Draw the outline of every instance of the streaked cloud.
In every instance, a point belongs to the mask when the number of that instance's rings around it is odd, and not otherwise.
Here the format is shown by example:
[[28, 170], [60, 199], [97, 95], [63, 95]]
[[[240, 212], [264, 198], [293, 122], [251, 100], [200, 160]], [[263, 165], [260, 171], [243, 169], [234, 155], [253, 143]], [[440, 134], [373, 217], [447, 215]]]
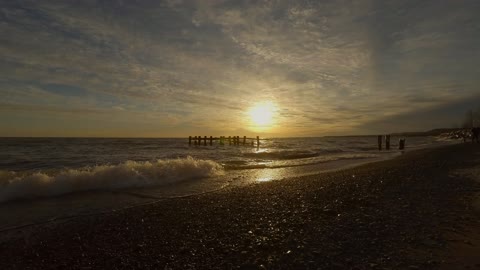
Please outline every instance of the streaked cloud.
[[[373, 128], [371, 123], [382, 123], [410, 114], [412, 123], [402, 122], [398, 129], [420, 128], [425, 129], [451, 124], [452, 120], [432, 122], [414, 115], [442, 109], [442, 115], [462, 118], [450, 106], [478, 96], [480, 51], [480, 18], [475, 15], [480, 6], [477, 1], [273, 1], [108, 1], [92, 0], [88, 1], [11, 1], [0, 4], [0, 69], [1, 119], [24, 119], [0, 127], [0, 135], [11, 135], [14, 128], [28, 135], [42, 135], [44, 131], [29, 127], [28, 115], [40, 121], [65, 119], [58, 127], [58, 134], [104, 135], [105, 122], [119, 136], [132, 136], [130, 126], [138, 127], [138, 136], [181, 136], [206, 130], [218, 133], [251, 128], [246, 112], [256, 102], [268, 100], [276, 103], [279, 109], [276, 124], [268, 133], [284, 136], [320, 135], [350, 133], [387, 132], [393, 127]], [[89, 134], [78, 130], [67, 119], [78, 118], [87, 124]]]

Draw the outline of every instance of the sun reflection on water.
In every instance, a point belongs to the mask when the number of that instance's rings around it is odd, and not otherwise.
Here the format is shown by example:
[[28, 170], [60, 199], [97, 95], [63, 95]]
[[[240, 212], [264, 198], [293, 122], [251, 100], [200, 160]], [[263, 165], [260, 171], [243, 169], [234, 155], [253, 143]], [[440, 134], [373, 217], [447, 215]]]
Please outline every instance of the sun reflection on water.
[[274, 180], [278, 180], [282, 178], [282, 173], [278, 170], [264, 169], [257, 172], [256, 179], [257, 182], [268, 182]]

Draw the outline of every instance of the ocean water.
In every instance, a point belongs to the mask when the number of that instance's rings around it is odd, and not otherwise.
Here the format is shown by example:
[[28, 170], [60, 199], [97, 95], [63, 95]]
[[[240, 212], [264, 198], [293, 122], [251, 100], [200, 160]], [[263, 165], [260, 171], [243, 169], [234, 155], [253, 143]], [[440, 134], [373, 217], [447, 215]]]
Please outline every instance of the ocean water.
[[[0, 216], [7, 216], [10, 223], [0, 224], [0, 228], [63, 216], [68, 216], [115, 209], [166, 198], [209, 192], [228, 187], [245, 185], [265, 181], [279, 180], [284, 178], [316, 173], [394, 157], [402, 153], [398, 150], [398, 138], [392, 137], [392, 151], [378, 151], [376, 136], [357, 137], [281, 138], [262, 138], [259, 148], [248, 143], [244, 146], [222, 145], [215, 142], [213, 146], [188, 146], [188, 139], [180, 138], [144, 138], [0, 138]], [[406, 151], [452, 143], [432, 137], [407, 137]]]
[[[397, 154], [397, 138], [392, 138], [392, 151], [377, 151], [376, 137], [323, 137], [319, 138], [282, 138], [262, 139], [259, 148], [250, 145], [242, 146], [221, 145], [215, 142], [213, 146], [189, 146], [187, 139], [154, 139], [68, 138], [0, 138], [0, 202], [14, 199], [52, 196], [79, 191], [158, 187], [164, 185], [170, 185], [188, 180], [192, 181], [221, 176], [228, 182], [240, 171], [265, 170], [294, 167], [305, 167], [331, 163], [333, 168], [336, 161], [356, 161], [391, 157]], [[438, 145], [444, 143], [432, 137], [416, 137], [408, 139], [407, 145], [408, 149]]]

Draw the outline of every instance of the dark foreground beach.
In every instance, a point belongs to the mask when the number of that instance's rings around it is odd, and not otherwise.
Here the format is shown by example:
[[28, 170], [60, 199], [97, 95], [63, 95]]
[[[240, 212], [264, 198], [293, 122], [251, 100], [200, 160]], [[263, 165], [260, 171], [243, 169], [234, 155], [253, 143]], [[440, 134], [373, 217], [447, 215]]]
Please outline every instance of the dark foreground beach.
[[479, 214], [474, 205], [480, 191], [480, 184], [474, 180], [480, 165], [480, 145], [465, 144], [412, 152], [395, 159], [336, 172], [260, 184], [213, 193], [164, 201], [105, 214], [78, 218], [5, 232], [0, 243], [0, 269], [243, 269], [480, 269], [480, 229]]

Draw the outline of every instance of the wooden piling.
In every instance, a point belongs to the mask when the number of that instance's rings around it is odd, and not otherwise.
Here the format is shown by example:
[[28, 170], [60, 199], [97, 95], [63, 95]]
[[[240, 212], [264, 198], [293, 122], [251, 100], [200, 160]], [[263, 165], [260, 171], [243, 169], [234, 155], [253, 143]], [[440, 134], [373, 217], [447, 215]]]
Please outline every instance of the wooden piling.
[[385, 138], [385, 146], [386, 150], [390, 150], [390, 135], [386, 135]]
[[377, 137], [378, 141], [378, 150], [381, 151], [382, 149], [382, 142], [383, 138], [382, 140], [382, 135], [378, 135], [378, 139]]
[[[211, 136], [189, 136], [188, 139], [188, 143], [190, 147], [192, 144], [196, 146], [202, 146], [200, 145], [207, 146], [208, 143], [211, 146], [213, 146], [213, 141], [218, 141], [219, 146], [220, 145], [225, 145], [227, 138], [227, 136], [221, 136], [217, 137]], [[228, 136], [228, 144], [230, 145], [239, 146], [243, 144], [243, 145], [247, 145], [247, 141], [248, 139], [248, 144], [252, 144], [253, 147], [255, 144], [255, 138], [247, 138], [247, 136], [243, 136], [243, 143], [241, 136]], [[257, 149], [260, 145], [260, 137], [256, 135], [256, 141]]]
[[399, 140], [399, 150], [404, 150], [405, 148], [405, 139], [403, 138]]

